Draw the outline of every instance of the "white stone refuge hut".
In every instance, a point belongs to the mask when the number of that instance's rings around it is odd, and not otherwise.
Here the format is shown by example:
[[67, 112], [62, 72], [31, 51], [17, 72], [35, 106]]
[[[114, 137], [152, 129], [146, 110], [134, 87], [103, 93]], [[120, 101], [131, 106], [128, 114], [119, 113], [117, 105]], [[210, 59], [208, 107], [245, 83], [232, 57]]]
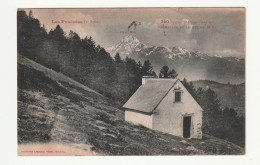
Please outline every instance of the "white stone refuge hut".
[[184, 86], [179, 79], [154, 78], [146, 76], [142, 78], [142, 84], [137, 90], [123, 106], [125, 109], [125, 120], [134, 124], [142, 125], [151, 129], [157, 130], [177, 136], [188, 138], [195, 138], [202, 139], [202, 112], [203, 110]]

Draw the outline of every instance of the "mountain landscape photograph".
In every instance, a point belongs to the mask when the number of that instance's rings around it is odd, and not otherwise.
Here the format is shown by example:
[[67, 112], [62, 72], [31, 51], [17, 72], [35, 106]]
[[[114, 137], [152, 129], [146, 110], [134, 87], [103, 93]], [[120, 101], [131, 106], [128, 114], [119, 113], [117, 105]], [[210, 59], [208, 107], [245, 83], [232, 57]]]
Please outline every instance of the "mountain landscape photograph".
[[245, 8], [106, 8], [84, 9], [17, 9], [17, 138], [18, 155], [25, 156], [71, 156], [82, 155], [86, 156], [145, 155], [244, 155], [246, 146], [245, 141], [245, 112]]
[[190, 51], [184, 48], [178, 47], [176, 45], [171, 47], [155, 46], [147, 46], [141, 42], [137, 37], [133, 36], [125, 36], [119, 43], [114, 46], [105, 49], [112, 55], [119, 53], [122, 58], [130, 57], [138, 61], [144, 62], [145, 60], [149, 60], [153, 65], [154, 70], [158, 73], [162, 65], [166, 65], [170, 67], [175, 69], [179, 74], [179, 78], [183, 78], [186, 77], [190, 80], [211, 80], [216, 81], [222, 83], [228, 83], [237, 84], [244, 83], [245, 69], [244, 70], [245, 63], [245, 59], [231, 56], [225, 57], [214, 55], [216, 56], [211, 56], [205, 53], [197, 51]]

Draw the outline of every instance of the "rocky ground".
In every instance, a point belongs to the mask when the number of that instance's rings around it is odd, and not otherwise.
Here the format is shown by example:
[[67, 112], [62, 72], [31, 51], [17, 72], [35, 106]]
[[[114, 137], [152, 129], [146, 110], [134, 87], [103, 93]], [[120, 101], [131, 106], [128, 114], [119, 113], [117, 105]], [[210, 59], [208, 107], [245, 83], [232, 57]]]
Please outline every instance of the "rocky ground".
[[[29, 150], [35, 146], [40, 146], [45, 149], [50, 148], [54, 149], [61, 148], [65, 151], [64, 155], [73, 155], [73, 150], [76, 155], [174, 155], [199, 155], [203, 154], [212, 155], [218, 154], [222, 155], [231, 154], [244, 154], [244, 149], [232, 143], [204, 134], [202, 140], [194, 139], [186, 139], [157, 131], [151, 130], [142, 126], [136, 126], [124, 121], [124, 111], [118, 107], [109, 99], [89, 88], [61, 74], [40, 65], [20, 55], [18, 59], [18, 152], [22, 150]], [[53, 153], [48, 154], [53, 156]]]

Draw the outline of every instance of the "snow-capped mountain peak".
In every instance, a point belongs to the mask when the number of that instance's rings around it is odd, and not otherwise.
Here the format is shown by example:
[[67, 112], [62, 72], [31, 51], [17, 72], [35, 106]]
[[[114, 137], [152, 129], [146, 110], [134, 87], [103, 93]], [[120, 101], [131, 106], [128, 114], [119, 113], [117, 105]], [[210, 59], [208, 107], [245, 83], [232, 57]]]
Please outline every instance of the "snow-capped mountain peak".
[[140, 44], [140, 43], [139, 39], [134, 36], [130, 35], [131, 36], [126, 36], [122, 39], [121, 39], [120, 43], [126, 43], [134, 45], [136, 45]]
[[[199, 51], [190, 51], [185, 48], [180, 47], [176, 46], [169, 47], [163, 46], [149, 46], [149, 47], [142, 43], [140, 41], [138, 38], [132, 35], [128, 35], [130, 36], [125, 36], [114, 46], [106, 49], [113, 57], [117, 53], [119, 53], [122, 58], [125, 58], [126, 56], [140, 59], [144, 58], [148, 58], [148, 56], [158, 57], [159, 56], [173, 60], [184, 59], [194, 58], [204, 60], [214, 57], [216, 58], [220, 58], [222, 57], [215, 56], [211, 56], [205, 53], [203, 53]], [[238, 61], [240, 60], [235, 60], [231, 58], [232, 61]]]
[[122, 39], [120, 41], [116, 46], [111, 47], [107, 49], [113, 57], [117, 52], [121, 54], [119, 55], [127, 55], [131, 54], [132, 51], [139, 52], [137, 51], [142, 51], [142, 50], [147, 48], [147, 46], [139, 41], [139, 39], [134, 36], [130, 35], [131, 36], [126, 36]]
[[143, 63], [145, 60], [149, 60], [152, 64], [155, 71], [156, 71], [158, 74], [162, 66], [166, 65], [170, 68], [174, 68], [179, 74], [181, 79], [185, 77], [191, 80], [207, 79], [222, 82], [244, 82], [244, 60], [233, 57], [219, 57], [215, 55], [210, 55], [206, 53], [198, 51], [190, 51], [185, 48], [180, 47], [176, 46], [169, 47], [156, 45], [151, 46], [147, 46], [141, 42], [137, 37], [133, 36], [125, 36], [114, 46], [106, 50], [110, 52], [111, 56], [115, 56], [118, 52], [123, 60], [127, 57], [134, 59], [136, 62], [139, 61]]
[[123, 57], [129, 56], [130, 55], [137, 54], [141, 56], [160, 55], [162, 55], [167, 58], [172, 59], [178, 58], [181, 59], [191, 57], [200, 57], [201, 53], [197, 52], [191, 52], [184, 48], [174, 46], [174, 47], [154, 46], [149, 47], [142, 43], [140, 41], [137, 37], [131, 35], [129, 36], [125, 36], [120, 40], [118, 44], [112, 47], [106, 49], [108, 50], [113, 57], [117, 53], [118, 53]]

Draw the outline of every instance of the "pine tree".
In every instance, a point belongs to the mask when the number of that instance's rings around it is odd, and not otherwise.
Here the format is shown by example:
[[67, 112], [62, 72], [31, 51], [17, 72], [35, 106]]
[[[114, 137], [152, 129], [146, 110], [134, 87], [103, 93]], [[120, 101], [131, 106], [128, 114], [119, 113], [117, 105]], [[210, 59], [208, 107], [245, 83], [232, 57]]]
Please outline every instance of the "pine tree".
[[31, 9], [29, 12], [29, 18], [32, 19], [33, 19], [33, 14]]
[[173, 69], [171, 70], [170, 71], [168, 66], [163, 66], [160, 71], [159, 77], [162, 78], [176, 78], [178, 75], [176, 71]]
[[41, 25], [38, 19], [34, 18], [33, 15], [32, 11], [29, 12], [29, 16], [27, 16], [26, 12], [23, 10], [19, 10], [17, 13], [17, 22], [18, 48], [18, 52], [27, 57], [34, 60], [37, 59], [37, 50], [41, 45], [43, 40], [45, 40], [47, 36], [47, 32], [46, 31]]
[[154, 71], [153, 70], [152, 64], [151, 64], [149, 60], [146, 60], [143, 65], [141, 71], [142, 72], [142, 76], [155, 76], [156, 75]]
[[120, 64], [122, 61], [120, 56], [119, 53], [116, 53], [115, 57], [114, 58], [114, 59], [116, 63], [116, 64]]
[[61, 25], [57, 25], [55, 29], [50, 31], [49, 34], [50, 39], [57, 41], [61, 41], [60, 42], [64, 41], [66, 37], [65, 38], [65, 33], [61, 27], [59, 26]]

